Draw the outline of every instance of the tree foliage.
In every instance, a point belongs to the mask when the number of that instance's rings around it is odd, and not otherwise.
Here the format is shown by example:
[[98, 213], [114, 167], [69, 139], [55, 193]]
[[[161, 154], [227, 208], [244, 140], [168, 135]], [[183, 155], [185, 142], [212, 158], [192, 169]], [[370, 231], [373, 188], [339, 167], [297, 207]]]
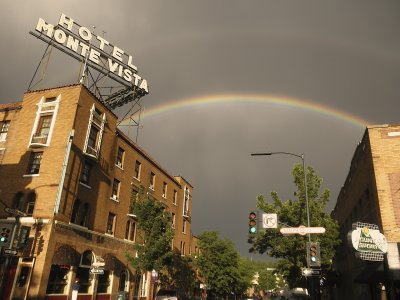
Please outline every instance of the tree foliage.
[[[285, 276], [290, 286], [292, 286], [303, 283], [304, 279], [301, 275], [301, 268], [306, 267], [306, 248], [307, 236], [293, 235], [282, 235], [279, 230], [282, 227], [297, 227], [301, 225], [307, 225], [306, 202], [304, 182], [304, 175], [302, 165], [298, 164], [294, 168], [292, 173], [297, 190], [294, 194], [296, 200], [288, 199], [284, 201], [280, 199], [277, 192], [271, 192], [272, 203], [267, 202], [263, 195], [257, 196], [257, 207], [267, 213], [275, 213], [278, 215], [279, 225], [277, 230], [269, 229], [261, 232], [255, 237], [249, 240], [252, 245], [250, 251], [265, 253], [272, 257], [280, 259], [279, 266], [282, 272]], [[307, 187], [309, 208], [310, 222], [310, 227], [325, 227], [326, 231], [325, 234], [312, 234], [312, 241], [320, 243], [322, 267], [326, 269], [330, 267], [332, 259], [335, 253], [335, 247], [340, 244], [337, 222], [330, 217], [325, 211], [330, 195], [329, 190], [325, 190], [320, 194], [322, 179], [317, 176], [313, 168], [309, 166], [307, 169]]]
[[169, 268], [173, 263], [173, 253], [171, 247], [171, 242], [174, 235], [174, 231], [172, 227], [171, 217], [170, 213], [166, 211], [165, 206], [160, 202], [150, 197], [144, 197], [143, 188], [141, 188], [139, 195], [138, 200], [134, 199], [134, 194], [132, 194], [133, 207], [133, 211], [137, 218], [138, 238], [136, 239], [140, 242], [135, 245], [135, 249], [138, 255], [134, 256], [127, 255], [128, 257], [134, 267], [142, 271], [142, 272], [155, 270], [162, 273], [162, 272], [167, 273]]
[[240, 260], [240, 258], [231, 241], [226, 239], [220, 239], [216, 231], [212, 231], [210, 232], [205, 232], [198, 236], [199, 240], [198, 244], [199, 248], [199, 254], [196, 260], [197, 266], [200, 272], [200, 276], [205, 284], [210, 294], [221, 296], [229, 295], [232, 293], [242, 293], [247, 289], [251, 275], [247, 272], [245, 262]]

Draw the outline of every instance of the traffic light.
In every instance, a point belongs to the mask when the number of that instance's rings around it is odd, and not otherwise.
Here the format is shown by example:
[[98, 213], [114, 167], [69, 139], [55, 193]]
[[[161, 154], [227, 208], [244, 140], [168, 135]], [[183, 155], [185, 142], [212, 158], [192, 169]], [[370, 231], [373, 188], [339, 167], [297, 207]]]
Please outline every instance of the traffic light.
[[11, 244], [11, 238], [13, 230], [15, 224], [11, 223], [4, 223], [0, 224], [0, 247], [4, 247], [9, 248]]
[[257, 216], [255, 212], [253, 211], [254, 212], [250, 212], [249, 217], [249, 233], [252, 234], [256, 234], [257, 232]]
[[319, 243], [313, 242], [307, 242], [307, 263], [308, 267], [320, 267], [321, 265], [320, 248]]
[[17, 248], [20, 249], [24, 248], [26, 245], [29, 239], [30, 229], [32, 229], [28, 226], [21, 226], [19, 235], [18, 239]]

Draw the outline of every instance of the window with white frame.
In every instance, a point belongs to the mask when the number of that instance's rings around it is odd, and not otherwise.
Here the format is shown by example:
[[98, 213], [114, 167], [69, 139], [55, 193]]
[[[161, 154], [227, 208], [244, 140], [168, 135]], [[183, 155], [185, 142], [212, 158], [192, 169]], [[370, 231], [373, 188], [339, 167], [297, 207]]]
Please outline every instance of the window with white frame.
[[37, 105], [38, 108], [31, 136], [30, 146], [49, 146], [51, 138], [55, 123], [60, 101], [60, 96], [56, 97], [44, 98], [43, 96]]
[[135, 163], [134, 174], [134, 178], [137, 178], [135, 179], [140, 180], [141, 166], [141, 164], [137, 159]]
[[172, 213], [172, 228], [175, 228], [176, 221], [176, 217], [175, 213]]
[[190, 193], [189, 189], [186, 185], [184, 188], [184, 197], [183, 214], [185, 216], [189, 216], [189, 207]]
[[186, 225], [187, 221], [185, 220], [183, 220], [182, 233], [186, 234], [186, 229], [187, 223]]
[[155, 188], [155, 175], [156, 177], [155, 173], [151, 172], [150, 175], [150, 189], [154, 190]]
[[128, 220], [126, 225], [125, 238], [126, 240], [135, 241], [136, 235], [136, 222], [132, 221], [133, 220]]
[[3, 121], [1, 122], [0, 123], [0, 142], [5, 141], [6, 139], [7, 134], [9, 129], [10, 123], [10, 121]]
[[166, 182], [163, 182], [163, 188], [162, 195], [165, 199], [167, 196], [167, 189], [168, 187]]
[[120, 183], [120, 181], [115, 178], [114, 178], [112, 190], [112, 193], [111, 198], [116, 201], [118, 201], [119, 197]]
[[178, 191], [174, 190], [173, 200], [173, 204], [176, 205], [177, 205], [177, 192]]
[[95, 158], [98, 158], [101, 146], [102, 137], [103, 135], [106, 118], [105, 113], [102, 113], [95, 108], [94, 103], [90, 112], [90, 116], [87, 133], [85, 145], [84, 150], [85, 153]]
[[116, 215], [110, 212], [108, 216], [106, 230], [106, 234], [113, 235], [114, 235], [114, 233], [116, 222]]
[[125, 152], [121, 147], [118, 147], [118, 149], [116, 161], [116, 165], [120, 168], [122, 169], [123, 168], [123, 164], [124, 160]]

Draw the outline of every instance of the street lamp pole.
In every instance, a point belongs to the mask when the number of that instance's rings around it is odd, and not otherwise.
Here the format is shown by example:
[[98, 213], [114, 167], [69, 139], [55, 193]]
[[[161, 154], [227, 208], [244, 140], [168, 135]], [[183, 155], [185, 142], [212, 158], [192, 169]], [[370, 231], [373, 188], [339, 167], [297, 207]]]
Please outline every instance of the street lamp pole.
[[[309, 209], [308, 196], [307, 181], [305, 165], [305, 161], [304, 154], [300, 155], [288, 152], [266, 152], [264, 153], [252, 153], [251, 156], [269, 156], [278, 154], [295, 156], [296, 157], [301, 158], [302, 162], [304, 177], [305, 199], [306, 201], [307, 227], [310, 227], [310, 220]], [[309, 234], [308, 232], [308, 241], [311, 242], [310, 232]]]

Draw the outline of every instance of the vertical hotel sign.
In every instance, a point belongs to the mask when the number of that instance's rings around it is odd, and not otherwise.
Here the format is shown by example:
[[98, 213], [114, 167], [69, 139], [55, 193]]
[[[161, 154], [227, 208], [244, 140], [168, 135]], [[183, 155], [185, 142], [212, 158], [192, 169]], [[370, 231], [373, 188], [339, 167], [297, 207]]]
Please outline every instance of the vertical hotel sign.
[[112, 44], [102, 37], [96, 35], [87, 28], [76, 23], [73, 19], [68, 17], [64, 14], [62, 14], [57, 25], [53, 25], [40, 18], [35, 28], [36, 32], [31, 32], [31, 34], [43, 40], [56, 46], [60, 49], [64, 50], [69, 54], [75, 58], [83, 57], [93, 67], [97, 67], [96, 69], [106, 75], [113, 74], [115, 79], [126, 86], [133, 86], [140, 89], [144, 93], [148, 94], [148, 86], [146, 80], [137, 74], [137, 68], [133, 62], [133, 56], [128, 54], [120, 48]]
[[387, 253], [388, 245], [385, 237], [379, 230], [377, 225], [365, 223], [358, 222], [353, 224], [354, 230], [349, 233], [349, 238], [351, 238], [351, 242], [353, 247], [357, 252], [358, 257], [363, 260], [378, 261], [382, 261], [384, 258], [384, 254]]

